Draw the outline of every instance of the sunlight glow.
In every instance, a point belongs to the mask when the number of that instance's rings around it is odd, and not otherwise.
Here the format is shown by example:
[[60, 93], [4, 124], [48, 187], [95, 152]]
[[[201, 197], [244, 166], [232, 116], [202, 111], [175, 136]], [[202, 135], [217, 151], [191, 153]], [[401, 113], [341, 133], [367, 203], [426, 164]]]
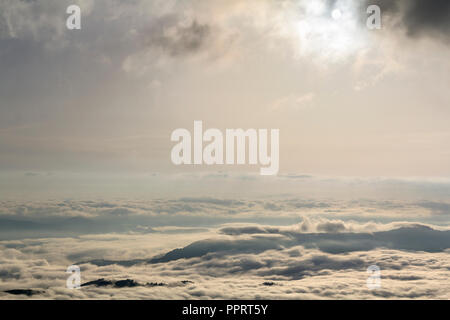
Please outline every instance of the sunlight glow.
[[354, 0], [343, 0], [337, 1], [333, 7], [327, 7], [326, 1], [322, 0], [316, 1], [308, 1], [304, 3], [303, 8], [304, 15], [300, 17], [296, 25], [296, 32], [299, 40], [300, 54], [313, 55], [333, 61], [341, 60], [353, 54], [366, 45], [366, 38], [364, 34], [364, 29], [358, 24], [357, 13], [357, 5]]

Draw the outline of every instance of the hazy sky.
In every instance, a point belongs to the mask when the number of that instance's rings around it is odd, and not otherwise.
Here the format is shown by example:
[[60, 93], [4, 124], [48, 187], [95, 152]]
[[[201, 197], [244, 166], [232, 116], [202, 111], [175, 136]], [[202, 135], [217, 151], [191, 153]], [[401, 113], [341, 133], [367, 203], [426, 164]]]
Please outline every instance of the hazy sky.
[[[288, 0], [284, 1], [102, 1], [29, 1], [3, 0], [0, 4], [0, 168], [3, 174], [10, 172], [68, 172], [140, 174], [162, 173], [183, 173], [192, 169], [186, 166], [176, 167], [170, 162], [171, 132], [179, 126], [193, 131], [193, 120], [202, 120], [205, 128], [280, 128], [280, 173], [301, 173], [336, 176], [406, 176], [449, 177], [450, 173], [450, 90], [449, 1], [370, 1], [380, 5], [382, 10], [382, 30], [368, 30], [365, 25], [367, 4], [353, 0], [327, 1]], [[82, 30], [66, 30], [65, 23], [67, 6], [73, 3], [80, 5]], [[238, 167], [200, 167], [196, 171], [214, 170], [239, 171]], [[331, 11], [338, 8], [343, 15], [337, 20], [332, 18]], [[249, 172], [258, 172], [258, 166], [244, 169]]]

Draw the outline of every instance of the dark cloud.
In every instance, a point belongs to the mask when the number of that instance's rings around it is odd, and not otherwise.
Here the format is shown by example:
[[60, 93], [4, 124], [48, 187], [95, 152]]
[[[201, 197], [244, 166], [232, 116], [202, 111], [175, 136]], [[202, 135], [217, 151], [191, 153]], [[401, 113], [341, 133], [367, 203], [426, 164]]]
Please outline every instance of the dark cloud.
[[445, 202], [426, 201], [422, 201], [422, 202], [417, 203], [418, 206], [431, 210], [433, 213], [441, 215], [446, 215], [450, 214], [450, 204]]
[[419, 280], [423, 279], [423, 277], [411, 275], [391, 275], [387, 276], [387, 278], [395, 280], [408, 281], [412, 281]]
[[208, 42], [213, 39], [212, 29], [207, 23], [201, 23], [196, 20], [186, 24], [181, 21], [178, 16], [173, 14], [159, 18], [152, 26], [141, 33], [142, 40], [145, 46], [159, 49], [171, 56], [175, 57], [195, 53], [208, 46]]
[[23, 272], [22, 268], [19, 266], [10, 265], [8, 266], [4, 266], [0, 267], [0, 279], [4, 280], [13, 279], [20, 279]]
[[271, 228], [256, 226], [250, 226], [246, 227], [242, 227], [238, 228], [232, 227], [227, 227], [220, 229], [220, 232], [226, 234], [230, 235], [249, 234], [264, 234], [274, 232], [278, 232], [278, 229], [276, 228], [271, 229]]
[[275, 275], [287, 277], [291, 279], [300, 279], [311, 274], [312, 272], [316, 272], [320, 270], [336, 270], [359, 269], [364, 269], [365, 263], [362, 259], [358, 258], [347, 259], [331, 257], [324, 255], [315, 255], [307, 259], [297, 262], [293, 261], [290, 265], [277, 268], [272, 268], [259, 273], [262, 276], [273, 276]]
[[445, 36], [448, 38], [450, 35], [450, 2], [447, 0], [417, 0], [413, 1], [409, 0], [408, 8], [405, 13], [403, 20], [408, 30], [408, 34], [414, 36], [429, 33], [437, 33]]
[[445, 38], [447, 41], [450, 40], [450, 2], [446, 0], [370, 0], [366, 2], [367, 5], [374, 4], [379, 5], [383, 14], [390, 15], [398, 17], [401, 24], [406, 30], [406, 34], [411, 37], [418, 37], [425, 36]]

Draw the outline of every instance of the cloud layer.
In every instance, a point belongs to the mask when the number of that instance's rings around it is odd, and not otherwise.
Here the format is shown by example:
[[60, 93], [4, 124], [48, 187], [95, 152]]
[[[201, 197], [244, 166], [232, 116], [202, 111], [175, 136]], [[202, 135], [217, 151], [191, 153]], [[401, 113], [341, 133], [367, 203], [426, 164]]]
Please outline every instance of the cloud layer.
[[[109, 238], [88, 238], [35, 241], [2, 242], [0, 295], [2, 299], [15, 298], [91, 298], [156, 299], [239, 298], [243, 299], [270, 298], [304, 299], [351, 298], [375, 299], [380, 298], [403, 298], [448, 299], [449, 288], [446, 281], [450, 271], [448, 230], [443, 238], [437, 235], [443, 232], [421, 227], [395, 230], [382, 234], [383, 241], [377, 242], [367, 234], [356, 234], [354, 240], [329, 234], [315, 234], [313, 243], [301, 237], [293, 237], [293, 232], [276, 231], [272, 229], [269, 235], [264, 227], [259, 230], [240, 227], [239, 235], [228, 236], [211, 234], [208, 240], [202, 240], [147, 260], [139, 259], [122, 260], [115, 263], [86, 262], [80, 264], [84, 286], [79, 290], [65, 289], [65, 265], [82, 256], [116, 256], [124, 249], [121, 255], [136, 255], [136, 246], [127, 246], [129, 236], [120, 236], [120, 242], [111, 235], [109, 241], [121, 244], [107, 243]], [[366, 286], [367, 267], [374, 264], [381, 268], [382, 288], [370, 291]], [[6, 290], [35, 290], [31, 296], [10, 293]], [[76, 251], [78, 246], [83, 247], [84, 251], [63, 257], [57, 253]], [[103, 240], [105, 247], [103, 252], [98, 250]], [[425, 241], [428, 247], [423, 252], [424, 246], [419, 240]], [[38, 255], [47, 258], [32, 259]], [[145, 236], [134, 237], [134, 243], [140, 238]], [[390, 242], [391, 248], [382, 246]], [[427, 237], [423, 238], [423, 232], [427, 232]], [[98, 249], [96, 253], [88, 250]], [[231, 231], [222, 229], [222, 233]], [[302, 234], [307, 238], [310, 234]]]
[[[261, 298], [274, 299], [375, 299], [396, 298], [449, 299], [449, 287], [446, 280], [450, 275], [450, 227], [394, 219], [395, 213], [388, 222], [374, 222], [374, 215], [358, 221], [339, 216], [336, 203], [310, 200], [288, 199], [271, 202], [258, 200], [231, 200], [220, 198], [185, 198], [174, 200], [132, 201], [69, 201], [40, 204], [3, 203], [3, 210], [10, 210], [9, 217], [17, 220], [8, 227], [19, 233], [20, 227], [17, 221], [23, 221], [23, 229], [35, 230], [34, 238], [19, 237], [0, 240], [0, 299], [30, 298], [49, 299], [107, 299], [111, 298], [134, 299], [257, 299]], [[83, 287], [79, 290], [65, 289], [67, 267], [73, 264], [80, 265]], [[366, 270], [370, 265], [377, 265], [381, 270], [382, 288], [374, 290], [367, 289], [366, 282], [369, 275]], [[296, 210], [297, 223], [280, 225], [267, 217], [276, 215], [281, 220], [288, 210]], [[420, 201], [415, 208], [431, 208], [428, 214], [444, 215], [446, 205]], [[386, 202], [370, 202], [371, 206], [393, 211], [410, 209], [414, 204], [403, 205]], [[22, 218], [34, 216], [42, 223], [39, 227]], [[76, 230], [80, 213], [88, 220]], [[331, 217], [315, 213], [326, 210], [332, 210]], [[354, 204], [355, 210], [363, 211], [362, 203]], [[267, 225], [260, 222], [265, 219], [273, 222]], [[93, 224], [92, 230], [86, 229], [86, 224]], [[186, 226], [186, 221], [191, 221], [192, 226]], [[142, 224], [135, 226], [138, 218]], [[165, 219], [162, 225], [161, 214]]]

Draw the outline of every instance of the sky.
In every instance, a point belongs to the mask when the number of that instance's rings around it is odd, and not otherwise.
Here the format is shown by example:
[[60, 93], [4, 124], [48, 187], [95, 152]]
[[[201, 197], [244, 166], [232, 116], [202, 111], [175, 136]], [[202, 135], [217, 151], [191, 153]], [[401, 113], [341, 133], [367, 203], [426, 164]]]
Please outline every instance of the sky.
[[[190, 168], [174, 166], [170, 160], [170, 133], [177, 128], [193, 129], [193, 120], [202, 120], [205, 128], [280, 128], [280, 172], [338, 176], [449, 177], [449, 115], [448, 102], [449, 64], [448, 27], [447, 10], [436, 9], [435, 2], [448, 9], [447, 2], [393, 1], [397, 5], [382, 6], [382, 30], [370, 30], [365, 27], [366, 14], [363, 6], [354, 1], [272, 1], [220, 1], [216, 3], [201, 1], [134, 1], [125, 4], [119, 1], [3, 1], [0, 19], [1, 91], [0, 125], [1, 145], [0, 168], [2, 172], [77, 173], [124, 173], [185, 172]], [[65, 8], [72, 2], [81, 5], [81, 30], [67, 30]], [[198, 166], [193, 171], [243, 170], [229, 166], [209, 168]], [[340, 20], [334, 20], [329, 14], [334, 7], [344, 12]], [[255, 167], [243, 171], [256, 172]]]
[[[449, 299], [450, 157], [450, 2], [445, 0], [250, 0], [188, 1], [166, 0], [0, 0], [0, 299], [21, 298], [181, 298], [284, 298], [303, 299], [352, 298]], [[193, 132], [194, 121], [202, 121], [204, 129], [279, 129], [280, 164], [278, 175], [260, 176], [260, 165], [173, 165], [171, 133], [181, 127]], [[78, 291], [65, 288], [67, 266], [72, 264], [81, 265], [84, 287]], [[381, 269], [383, 286], [373, 292], [366, 287], [367, 267], [376, 263]], [[68, 30], [66, 8], [74, 3], [81, 8], [81, 30]], [[381, 29], [368, 29], [366, 7], [375, 4], [381, 8]], [[7, 293], [12, 289], [34, 290], [30, 296]], [[130, 278], [138, 284], [127, 288], [116, 282]], [[108, 283], [87, 283], [104, 277]]]

